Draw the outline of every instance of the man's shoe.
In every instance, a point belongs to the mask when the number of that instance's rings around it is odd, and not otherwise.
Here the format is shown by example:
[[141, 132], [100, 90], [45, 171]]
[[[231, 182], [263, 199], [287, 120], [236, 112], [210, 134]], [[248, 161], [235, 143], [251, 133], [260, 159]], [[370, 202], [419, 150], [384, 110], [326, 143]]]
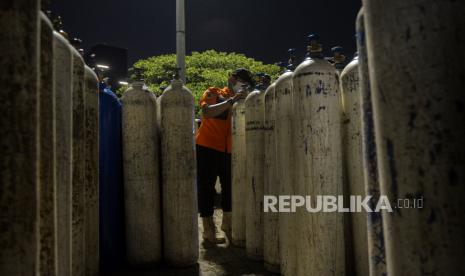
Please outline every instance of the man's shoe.
[[216, 244], [224, 243], [225, 239], [217, 229], [214, 223], [213, 217], [202, 217], [203, 229], [203, 237], [204, 241], [207, 241]]

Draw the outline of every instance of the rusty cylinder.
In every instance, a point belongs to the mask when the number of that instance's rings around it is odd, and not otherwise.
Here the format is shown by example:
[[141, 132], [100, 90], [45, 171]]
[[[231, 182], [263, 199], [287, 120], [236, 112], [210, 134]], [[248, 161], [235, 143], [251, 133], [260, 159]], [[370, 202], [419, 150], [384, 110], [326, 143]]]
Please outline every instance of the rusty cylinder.
[[[359, 75], [358, 69], [359, 63], [357, 55], [344, 69], [340, 76], [341, 91], [343, 102], [342, 104], [343, 108], [345, 122], [343, 126], [343, 136], [344, 166], [347, 170], [346, 175], [348, 190], [350, 197], [359, 196], [363, 199], [366, 195], [364, 181], [364, 174], [362, 148], [361, 123], [361, 107], [360, 103], [361, 97]], [[367, 213], [364, 209], [359, 212], [354, 212], [350, 213], [352, 241], [352, 254], [353, 265], [356, 275], [369, 275], [367, 235]]]
[[39, 113], [40, 118], [39, 122], [40, 132], [39, 140], [40, 146], [39, 150], [40, 162], [39, 170], [40, 192], [39, 210], [40, 218], [40, 226], [39, 231], [40, 235], [39, 268], [39, 273], [43, 275], [56, 275], [57, 271], [56, 262], [57, 255], [56, 238], [56, 199], [55, 156], [55, 88], [54, 77], [53, 28], [51, 22], [44, 13], [40, 12], [40, 27], [41, 31], [40, 40], [40, 90]]
[[247, 257], [253, 260], [263, 260], [263, 197], [264, 165], [263, 121], [264, 117], [264, 91], [254, 90], [247, 97], [245, 101], [245, 120], [246, 124], [245, 128], [246, 140], [246, 164], [247, 168], [246, 197], [246, 251]]
[[122, 105], [122, 115], [124, 186], [127, 259], [130, 264], [139, 267], [147, 267], [156, 265], [161, 261], [162, 251], [161, 242], [161, 212], [158, 155], [158, 142], [156, 112], [156, 97], [152, 92], [145, 88], [143, 82], [133, 82], [121, 99]]
[[[316, 35], [309, 35], [309, 57], [295, 69], [292, 79], [294, 91], [293, 104], [295, 119], [294, 140], [297, 177], [296, 175], [297, 194], [303, 196], [311, 195], [313, 207], [316, 207], [316, 196], [338, 196], [343, 194], [342, 161], [341, 119], [342, 111], [338, 84], [334, 67], [322, 57], [322, 48]], [[297, 275], [345, 275], [345, 255], [344, 236], [343, 213], [335, 212], [325, 212], [321, 210], [314, 213], [304, 211], [300, 212], [299, 219], [298, 262]]]
[[[276, 149], [277, 163], [276, 161], [277, 180], [279, 184], [279, 195], [291, 195], [295, 194], [295, 183], [292, 178], [295, 173], [293, 149], [292, 138], [293, 140], [293, 120], [292, 99], [293, 95], [292, 80], [292, 70], [287, 70], [275, 81], [275, 115]], [[296, 275], [296, 264], [297, 254], [296, 247], [297, 243], [296, 214], [283, 212], [278, 215], [279, 228], [278, 232], [279, 236], [280, 262], [281, 274], [285, 276], [291, 276]]]
[[58, 275], [71, 275], [71, 212], [72, 150], [72, 84], [73, 80], [72, 57], [71, 44], [60, 34], [54, 31], [54, 62], [55, 84], [56, 140], [56, 184], [57, 228], [57, 261], [58, 265], [57, 270]]
[[91, 68], [85, 66], [85, 156], [85, 229], [85, 241], [86, 245], [85, 250], [86, 275], [98, 275], [99, 271], [99, 94], [98, 81], [97, 77]]
[[[379, 181], [373, 117], [372, 97], [371, 93], [368, 66], [364, 21], [362, 8], [358, 15], [356, 26], [358, 55], [359, 65], [358, 64], [360, 92], [361, 94], [360, 100], [362, 120], [362, 143], [364, 175], [365, 191], [367, 195], [372, 197], [369, 202], [370, 208], [375, 209], [380, 197], [380, 188]], [[368, 214], [367, 232], [368, 236], [368, 251], [369, 275], [386, 275], [386, 268], [385, 247], [382, 217], [382, 212], [373, 212]]]
[[40, 72], [39, 61], [39, 0], [17, 0], [0, 4], [0, 80], [2, 84], [2, 101], [0, 101], [0, 146], [1, 150], [0, 159], [0, 226], [0, 275], [35, 275], [36, 271], [38, 243], [38, 218], [37, 220], [39, 185], [37, 178], [38, 174], [38, 141], [39, 129], [38, 125], [39, 77]]
[[160, 124], [162, 160], [162, 178], [163, 210], [164, 258], [170, 265], [182, 267], [196, 264], [199, 256], [198, 215], [196, 176], [196, 166], [194, 132], [194, 98], [189, 90], [183, 84], [181, 80], [175, 79], [160, 97]]
[[[276, 165], [277, 159], [277, 144], [275, 128], [275, 82], [269, 86], [265, 92], [265, 100], [263, 132], [264, 138], [264, 195], [275, 196], [279, 196], [280, 192], [279, 188], [279, 183], [277, 179], [277, 169]], [[279, 213], [271, 212], [266, 212], [263, 214], [264, 218], [263, 224], [264, 226], [264, 236], [263, 240], [264, 256], [264, 265], [266, 270], [280, 274], [279, 232]]]
[[241, 99], [234, 104], [232, 110], [232, 125], [231, 129], [232, 135], [232, 151], [231, 155], [232, 161], [232, 239], [233, 244], [240, 247], [245, 247], [246, 234], [245, 201], [247, 172], [246, 163], [246, 151], [245, 128], [245, 107], [244, 100]]
[[465, 255], [465, 206], [462, 201], [465, 194], [465, 148], [463, 144], [465, 133], [463, 125], [465, 118], [465, 96], [463, 92], [465, 85], [464, 65], [465, 59], [465, 3], [461, 1], [406, 0], [385, 1], [376, 0], [363, 0], [371, 87], [373, 95], [374, 120], [381, 190], [394, 204], [392, 212], [383, 216], [386, 246], [387, 271], [389, 275], [465, 275], [463, 263]]

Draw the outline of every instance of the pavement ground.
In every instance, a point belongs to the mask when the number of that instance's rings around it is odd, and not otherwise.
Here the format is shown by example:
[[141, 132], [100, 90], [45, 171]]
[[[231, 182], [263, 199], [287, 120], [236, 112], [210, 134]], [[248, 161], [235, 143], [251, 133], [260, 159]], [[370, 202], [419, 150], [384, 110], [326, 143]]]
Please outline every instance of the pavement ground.
[[[181, 269], [164, 266], [155, 269], [147, 270], [139, 270], [127, 268], [119, 273], [111, 274], [117, 276], [127, 276], [131, 275], [138, 276], [183, 276], [223, 276], [227, 275], [240, 276], [244, 275], [249, 276], [255, 275], [258, 276], [276, 276], [276, 274], [265, 271], [263, 262], [249, 260], [246, 256], [245, 248], [240, 248], [229, 244], [229, 242], [223, 244], [215, 245], [208, 243], [204, 243], [202, 239], [202, 233], [203, 229], [200, 217], [199, 218], [199, 262], [196, 266]], [[215, 223], [219, 228], [221, 225], [222, 209], [216, 209], [214, 217]]]

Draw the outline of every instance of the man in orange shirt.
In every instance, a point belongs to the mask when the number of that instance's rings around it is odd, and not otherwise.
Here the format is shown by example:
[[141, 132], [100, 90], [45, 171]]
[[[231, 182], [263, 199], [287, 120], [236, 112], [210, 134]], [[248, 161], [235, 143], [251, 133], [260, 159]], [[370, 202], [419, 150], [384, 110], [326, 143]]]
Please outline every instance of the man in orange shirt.
[[247, 95], [245, 87], [254, 85], [254, 81], [249, 71], [241, 68], [236, 70], [229, 76], [228, 83], [228, 87], [223, 88], [211, 87], [206, 90], [200, 100], [200, 104], [202, 111], [202, 117], [201, 124], [196, 135], [197, 165], [197, 177], [199, 210], [202, 220], [204, 229], [203, 238], [213, 243], [221, 243], [225, 242], [224, 237], [221, 237], [220, 232], [215, 225], [213, 219], [214, 207], [215, 185], [217, 177], [219, 177], [222, 189], [222, 206], [223, 212], [222, 229], [230, 239], [231, 235], [231, 149], [232, 145], [231, 136], [231, 108], [236, 101], [243, 98]]

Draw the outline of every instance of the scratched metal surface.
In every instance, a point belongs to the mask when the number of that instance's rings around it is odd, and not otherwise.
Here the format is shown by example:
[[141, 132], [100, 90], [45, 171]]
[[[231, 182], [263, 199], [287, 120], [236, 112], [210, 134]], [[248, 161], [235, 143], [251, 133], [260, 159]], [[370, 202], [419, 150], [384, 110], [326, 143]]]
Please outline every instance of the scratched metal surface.
[[156, 112], [156, 99], [154, 93], [142, 88], [142, 83], [137, 83], [127, 90], [121, 100], [122, 104], [123, 159], [124, 173], [125, 219], [126, 227], [126, 240], [127, 256], [129, 263], [135, 266], [148, 266], [160, 263], [162, 254], [161, 215], [158, 148]]
[[247, 170], [246, 167], [246, 149], [245, 126], [245, 109], [244, 100], [240, 100], [234, 104], [232, 111], [232, 124], [231, 128], [232, 136], [232, 151], [231, 155], [232, 167], [231, 165], [232, 173], [232, 234], [233, 244], [238, 246], [245, 247], [245, 233], [246, 229], [245, 212], [245, 202]]
[[178, 80], [174, 80], [160, 98], [160, 119], [162, 174], [163, 230], [164, 256], [165, 261], [174, 266], [186, 266], [198, 262], [198, 242], [199, 238], [197, 227], [198, 205], [197, 196], [195, 146], [194, 135], [194, 99], [191, 92]]
[[38, 85], [39, 71], [39, 32], [38, 19], [39, 1], [33, 0], [5, 0], [0, 6], [0, 79], [3, 84], [0, 108], [2, 115], [0, 119], [0, 207], [1, 211], [0, 224], [0, 275], [34, 275], [36, 268], [36, 254], [38, 243], [37, 222], [38, 184], [37, 177], [38, 169], [37, 162], [38, 113], [39, 89]]
[[87, 275], [98, 275], [99, 269], [99, 96], [98, 79], [92, 69], [86, 66], [85, 71], [85, 129], [86, 133], [85, 144], [85, 218], [85, 251], [85, 269]]
[[[294, 92], [293, 107], [295, 114], [294, 142], [297, 170], [297, 194], [314, 196], [321, 195], [332, 195], [336, 196], [343, 195], [341, 120], [342, 110], [340, 93], [335, 68], [325, 60], [320, 58], [306, 60], [297, 67], [293, 76], [293, 84]], [[302, 209], [298, 222], [299, 236], [298, 255], [299, 263], [297, 275], [345, 275], [345, 254], [343, 213], [308, 213]]]
[[[340, 78], [343, 109], [343, 153], [344, 167], [346, 170], [344, 174], [344, 184], [348, 186], [348, 195], [353, 196], [362, 196], [363, 199], [366, 195], [364, 181], [364, 176], [362, 146], [362, 138], [361, 131], [362, 127], [361, 112], [361, 107], [360, 82], [358, 69], [359, 65], [358, 57], [355, 57], [346, 67], [343, 71]], [[346, 237], [346, 239], [352, 239], [353, 252], [349, 253], [354, 262], [354, 270], [357, 275], [369, 275], [368, 256], [367, 221], [367, 214], [363, 209], [362, 212], [356, 212], [350, 213], [351, 225], [351, 237]]]
[[56, 220], [55, 215], [55, 189], [56, 185], [55, 172], [55, 132], [54, 128], [55, 112], [54, 66], [53, 59], [53, 28], [51, 23], [45, 15], [41, 12], [40, 25], [41, 30], [40, 43], [40, 103], [39, 101], [40, 119], [39, 123], [40, 133], [39, 142], [40, 146], [39, 153], [40, 158], [39, 175], [40, 184], [39, 223], [40, 242], [39, 263], [39, 273], [46, 275], [56, 275], [56, 230], [55, 226]]
[[264, 160], [264, 141], [263, 130], [264, 108], [264, 92], [256, 90], [248, 95], [245, 101], [245, 127], [246, 141], [247, 171], [246, 194], [247, 198], [246, 203], [246, 249], [248, 256], [252, 259], [261, 260], [263, 256], [263, 196], [264, 172], [263, 168]]
[[56, 137], [56, 184], [57, 228], [57, 256], [58, 264], [57, 271], [58, 275], [69, 275], [71, 263], [71, 214], [72, 148], [72, 83], [73, 79], [71, 46], [63, 36], [54, 31], [54, 69], [55, 77]]
[[84, 273], [85, 263], [84, 257], [85, 255], [84, 243], [85, 239], [84, 220], [84, 213], [85, 165], [85, 158], [84, 154], [85, 144], [85, 111], [84, 106], [85, 102], [84, 85], [84, 61], [78, 52], [73, 47], [72, 51], [73, 57], [73, 140], [72, 145], [73, 149], [72, 154], [73, 159], [72, 178], [72, 245], [72, 274], [80, 275]]
[[[276, 165], [277, 161], [276, 154], [277, 156], [276, 148], [277, 142], [275, 130], [275, 85], [273, 82], [265, 92], [264, 125], [263, 123], [264, 139], [264, 195], [270, 195], [279, 196], [279, 183], [277, 179], [277, 169]], [[268, 212], [264, 214], [264, 257], [265, 267], [269, 270], [275, 272], [280, 272], [279, 232], [279, 213]]]
[[[290, 195], [295, 194], [295, 187], [294, 174], [296, 173], [295, 166], [295, 162], [293, 148], [293, 139], [292, 102], [293, 98], [292, 77], [292, 71], [287, 71], [280, 76], [276, 82], [275, 87], [275, 122], [276, 138], [278, 142], [277, 147], [277, 178], [279, 185], [279, 195]], [[278, 218], [279, 222], [280, 267], [283, 275], [296, 275], [296, 243], [298, 240], [298, 235], [296, 227], [296, 214], [290, 213], [280, 213]]]
[[463, 88], [465, 84], [463, 65], [465, 58], [463, 50], [465, 46], [465, 3], [461, 1], [447, 1], [411, 0], [393, 1], [363, 0], [364, 6], [371, 86], [372, 90], [381, 191], [392, 199], [424, 197], [424, 209], [397, 209], [383, 218], [385, 232], [388, 273], [394, 275], [465, 275], [463, 263], [465, 255], [465, 207], [463, 203], [465, 170], [465, 148], [463, 144], [465, 133], [463, 122], [465, 118]]
[[[364, 179], [366, 194], [373, 197], [369, 204], [370, 208], [375, 208], [380, 196], [380, 187], [378, 173], [377, 153], [376, 150], [372, 98], [368, 68], [368, 61], [366, 45], [366, 41], [364, 17], [362, 8], [358, 15], [356, 24], [357, 36], [357, 43], [359, 58], [359, 73], [361, 94], [362, 124], [362, 140], [364, 175]], [[368, 229], [367, 227], [368, 241], [369, 263], [370, 275], [387, 275], [386, 267], [385, 244], [383, 228], [382, 213], [373, 212], [368, 214]]]

